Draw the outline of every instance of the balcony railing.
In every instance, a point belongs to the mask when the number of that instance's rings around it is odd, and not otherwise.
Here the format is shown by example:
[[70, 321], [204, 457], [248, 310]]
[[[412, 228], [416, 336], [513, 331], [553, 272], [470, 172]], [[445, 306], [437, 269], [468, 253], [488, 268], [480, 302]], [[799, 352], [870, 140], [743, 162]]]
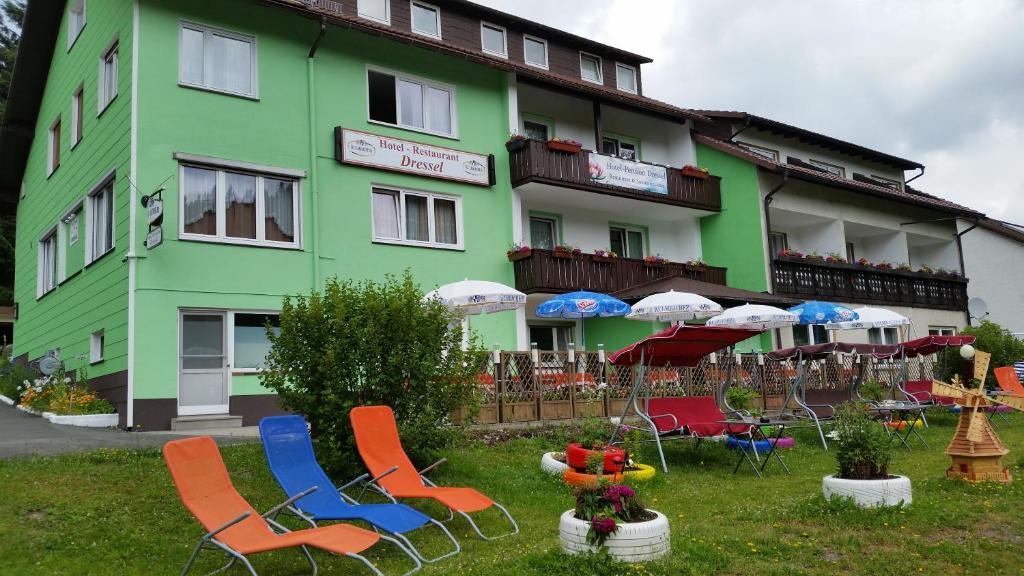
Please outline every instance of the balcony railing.
[[678, 276], [726, 286], [726, 269], [712, 266], [691, 266], [686, 264], [670, 262], [659, 264], [651, 264], [639, 259], [621, 258], [605, 259], [589, 254], [582, 254], [566, 257], [549, 250], [534, 249], [526, 256], [513, 262], [516, 288], [525, 293], [562, 293], [580, 290], [609, 293], [635, 286], [642, 283], [663, 278]]
[[[667, 175], [667, 194], [656, 193], [625, 187], [605, 184], [594, 181], [590, 176], [589, 160], [590, 150], [571, 153], [550, 150], [544, 141], [528, 140], [521, 149], [510, 152], [510, 167], [512, 186], [518, 186], [531, 182], [535, 182], [633, 199], [713, 211], [721, 211], [720, 177], [714, 176], [703, 178], [684, 175], [679, 168], [665, 167]], [[651, 164], [637, 162], [641, 165], [658, 166]]]
[[877, 305], [903, 306], [961, 311], [967, 309], [967, 279], [893, 270], [879, 270], [856, 265], [777, 259], [774, 263], [775, 292], [779, 294], [806, 300], [817, 299]]

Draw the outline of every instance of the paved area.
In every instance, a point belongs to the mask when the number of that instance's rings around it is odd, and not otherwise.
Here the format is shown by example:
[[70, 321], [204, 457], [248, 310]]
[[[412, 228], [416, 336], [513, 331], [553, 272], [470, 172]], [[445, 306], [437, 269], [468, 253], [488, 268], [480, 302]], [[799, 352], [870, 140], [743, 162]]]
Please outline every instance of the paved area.
[[194, 433], [170, 432], [128, 432], [112, 429], [93, 429], [51, 424], [41, 417], [30, 415], [5, 405], [0, 405], [0, 458], [36, 455], [48, 455], [105, 448], [134, 448], [161, 447], [166, 441], [190, 435], [201, 434], [214, 436], [220, 444], [250, 442], [258, 440], [258, 432], [255, 427], [209, 430]]

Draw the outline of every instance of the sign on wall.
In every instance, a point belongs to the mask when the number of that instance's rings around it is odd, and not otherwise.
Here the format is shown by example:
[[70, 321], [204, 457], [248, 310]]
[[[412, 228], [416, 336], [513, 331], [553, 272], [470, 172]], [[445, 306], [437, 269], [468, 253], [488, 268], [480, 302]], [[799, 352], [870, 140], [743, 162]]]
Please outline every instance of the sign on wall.
[[336, 132], [337, 146], [336, 159], [342, 163], [369, 167], [485, 186], [493, 186], [493, 171], [491, 167], [493, 159], [489, 156], [399, 139], [337, 127]]
[[665, 167], [641, 163], [620, 158], [591, 152], [589, 156], [589, 174], [591, 182], [601, 184], [638, 190], [649, 193], [668, 195], [667, 171]]

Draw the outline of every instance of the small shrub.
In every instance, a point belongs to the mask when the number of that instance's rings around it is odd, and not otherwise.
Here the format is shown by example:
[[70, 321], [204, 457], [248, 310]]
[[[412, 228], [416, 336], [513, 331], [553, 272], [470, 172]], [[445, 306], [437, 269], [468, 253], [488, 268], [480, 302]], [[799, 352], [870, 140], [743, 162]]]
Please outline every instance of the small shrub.
[[68, 376], [62, 363], [52, 375], [22, 383], [20, 404], [39, 412], [50, 412], [61, 415], [109, 414], [114, 412], [113, 406], [87, 387], [88, 378], [84, 368], [79, 370], [78, 380], [74, 381]]
[[23, 364], [16, 363], [11, 360], [10, 354], [11, 354], [9, 345], [4, 345], [0, 350], [0, 394], [4, 395], [12, 400], [16, 403], [20, 403], [20, 398], [24, 382], [33, 380], [39, 375]]
[[[973, 346], [978, 350], [992, 353], [991, 368], [1011, 365], [1015, 362], [1024, 360], [1024, 340], [1020, 340], [1007, 330], [995, 323], [983, 320], [980, 326], [964, 328], [962, 335], [974, 335], [977, 339]], [[956, 374], [964, 374], [964, 361], [960, 355], [960, 348], [948, 348], [939, 354], [939, 360], [936, 364], [936, 377], [947, 382]], [[985, 383], [988, 388], [994, 388], [997, 384], [992, 370], [990, 369]]]
[[611, 424], [606, 420], [594, 417], [590, 417], [584, 421], [579, 431], [575, 436], [575, 442], [585, 449], [599, 449], [604, 447], [611, 435], [612, 431]]
[[882, 402], [886, 397], [886, 391], [879, 382], [872, 380], [860, 386], [860, 393], [863, 398], [869, 401], [876, 402]]
[[888, 466], [892, 457], [892, 449], [888, 436], [880, 424], [869, 415], [862, 403], [847, 403], [838, 408], [836, 412], [834, 442], [839, 478], [864, 480], [875, 479], [884, 479], [888, 477]]
[[753, 406], [753, 401], [760, 395], [753, 390], [745, 388], [739, 388], [734, 386], [729, 388], [726, 393], [726, 398], [728, 403], [734, 410], [741, 411], [750, 411]]

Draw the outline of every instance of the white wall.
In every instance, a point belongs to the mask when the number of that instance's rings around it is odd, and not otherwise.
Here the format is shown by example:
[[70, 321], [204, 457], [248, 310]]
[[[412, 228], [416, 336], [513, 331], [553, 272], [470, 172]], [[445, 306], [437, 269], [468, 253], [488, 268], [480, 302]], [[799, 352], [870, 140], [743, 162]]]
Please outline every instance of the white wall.
[[751, 127], [735, 137], [735, 141], [769, 148], [779, 152], [779, 161], [785, 163], [787, 156], [792, 156], [805, 162], [812, 159], [846, 168], [846, 178], [851, 179], [854, 172], [868, 176], [875, 175], [904, 182], [904, 172], [900, 169], [886, 166], [859, 157], [824, 149], [808, 144], [800, 143], [796, 138], [786, 138], [778, 135], [774, 135]]
[[[1024, 244], [979, 227], [962, 235], [962, 241], [969, 296], [982, 298], [986, 302], [990, 315], [986, 318], [1015, 333], [1024, 333]], [[960, 221], [959, 226], [962, 231], [972, 224]]]
[[[553, 119], [555, 123], [555, 136], [561, 139], [568, 139], [580, 141], [585, 149], [596, 150], [593, 122], [593, 109], [591, 101], [562, 94], [525, 84], [519, 84], [517, 88], [518, 96], [518, 110], [521, 118], [525, 115], [536, 115]], [[520, 121], [520, 133], [525, 133], [521, 119]]]

